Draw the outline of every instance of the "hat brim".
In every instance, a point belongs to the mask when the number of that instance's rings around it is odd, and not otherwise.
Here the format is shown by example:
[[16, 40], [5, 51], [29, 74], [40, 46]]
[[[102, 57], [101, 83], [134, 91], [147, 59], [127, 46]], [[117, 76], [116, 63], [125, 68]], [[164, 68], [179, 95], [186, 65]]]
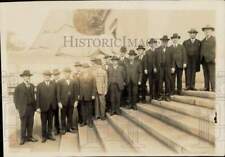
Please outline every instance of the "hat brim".
[[33, 74], [20, 74], [21, 77], [27, 76], [31, 77], [29, 76], [33, 76]]
[[170, 39], [161, 38], [160, 40], [163, 41], [169, 41]]
[[51, 76], [53, 74], [49, 73], [43, 73], [43, 75], [47, 76]]
[[180, 39], [182, 37], [178, 36], [172, 36], [171, 39], [176, 39], [174, 38]]
[[139, 50], [140, 49], [145, 50], [145, 48], [138, 48], [135, 50]]
[[51, 75], [59, 75], [61, 73], [57, 72], [59, 73], [54, 73]]
[[214, 31], [216, 29], [213, 27], [204, 27], [203, 26], [202, 31], [206, 30], [210, 30]]
[[193, 33], [197, 34], [199, 32], [197, 31], [188, 31], [188, 33]]

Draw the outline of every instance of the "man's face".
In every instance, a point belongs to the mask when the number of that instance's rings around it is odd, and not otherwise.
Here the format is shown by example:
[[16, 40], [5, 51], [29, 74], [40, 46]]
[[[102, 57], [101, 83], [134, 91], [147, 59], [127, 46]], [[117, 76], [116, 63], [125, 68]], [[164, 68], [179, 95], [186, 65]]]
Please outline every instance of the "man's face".
[[137, 51], [139, 55], [143, 54], [144, 50], [142, 49], [138, 49]]
[[29, 83], [30, 83], [30, 76], [23, 76], [24, 82]]
[[60, 79], [60, 75], [53, 75], [54, 80], [56, 80]]
[[168, 41], [164, 41], [166, 40], [162, 41], [161, 45], [162, 43], [162, 46], [166, 47], [168, 43]]
[[43, 75], [44, 80], [46, 81], [50, 81], [51, 76], [49, 75]]
[[117, 65], [117, 60], [112, 60], [112, 63], [114, 66]]
[[131, 55], [129, 56], [130, 60], [134, 60], [135, 58], [135, 56], [133, 55]]
[[150, 43], [149, 46], [152, 48], [154, 48], [154, 43]]
[[172, 41], [174, 44], [177, 44], [179, 39], [177, 38], [173, 38]]
[[70, 73], [68, 72], [64, 72], [64, 75], [65, 79], [70, 79]]
[[190, 37], [191, 39], [195, 39], [197, 35], [197, 33], [190, 33]]
[[212, 30], [210, 29], [206, 29], [204, 30], [205, 36], [211, 36], [212, 34]]

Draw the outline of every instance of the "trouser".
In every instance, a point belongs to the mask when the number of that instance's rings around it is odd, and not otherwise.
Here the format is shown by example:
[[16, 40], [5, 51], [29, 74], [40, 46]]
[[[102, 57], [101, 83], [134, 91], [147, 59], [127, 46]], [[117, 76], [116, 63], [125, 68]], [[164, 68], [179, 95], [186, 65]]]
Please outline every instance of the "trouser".
[[[59, 109], [57, 106], [56, 109], [53, 110], [53, 116], [54, 126], [56, 131], [59, 132], [60, 128], [59, 127]], [[58, 104], [57, 105], [58, 107]]]
[[121, 102], [120, 106], [126, 106], [127, 105], [128, 97], [128, 89], [127, 85], [125, 85], [123, 91], [122, 89], [121, 98]]
[[95, 117], [98, 118], [98, 117], [103, 118], [105, 117], [105, 114], [106, 110], [105, 112], [106, 107], [106, 103], [105, 96], [106, 95], [98, 94], [96, 99], [95, 100]]
[[215, 91], [215, 63], [209, 62], [207, 62], [203, 59], [202, 63], [204, 76], [204, 83], [205, 89], [209, 91], [210, 89], [210, 84], [211, 86], [211, 90], [214, 91]]
[[73, 110], [74, 108], [73, 103], [71, 99], [69, 99], [66, 105], [62, 107], [64, 108], [61, 109], [61, 116], [62, 130], [66, 131], [67, 130], [72, 128], [72, 122]]
[[79, 99], [77, 108], [78, 116], [78, 121], [80, 124], [84, 121], [82, 119], [81, 108], [81, 101]]
[[72, 122], [72, 128], [77, 130], [78, 128], [78, 111], [76, 106], [73, 111]]
[[196, 75], [197, 61], [197, 57], [195, 56], [188, 56], [187, 61], [188, 61], [187, 66], [187, 68], [185, 70], [185, 76], [186, 88], [189, 88], [194, 89], [195, 87], [195, 79]]
[[109, 91], [110, 89], [110, 95], [111, 109], [111, 113], [117, 112], [115, 113], [120, 113], [120, 104], [121, 92], [119, 88], [119, 85], [117, 83], [114, 83], [110, 84]]
[[153, 73], [149, 73], [148, 77], [149, 85], [149, 91], [150, 101], [155, 95], [155, 91], [156, 87], [154, 83], [155, 79], [154, 81], [154, 77]]
[[47, 137], [52, 135], [53, 117], [53, 109], [51, 107], [46, 111], [41, 111], [41, 120], [42, 132], [42, 136], [43, 138], [47, 138]]
[[174, 94], [175, 94], [175, 89], [176, 79], [177, 81], [177, 92], [180, 93], [182, 89], [182, 80], [183, 68], [180, 68], [176, 66], [175, 71], [175, 73], [170, 76], [172, 76], [171, 83], [171, 93]]
[[[171, 95], [170, 91], [171, 75], [170, 68], [163, 66], [164, 67], [160, 67], [159, 75], [160, 77], [159, 81], [160, 97], [169, 96]], [[163, 87], [163, 83], [165, 83], [165, 91], [164, 93]]]
[[130, 82], [128, 85], [128, 95], [129, 105], [130, 107], [134, 107], [136, 105], [137, 101], [138, 90], [138, 86], [137, 83]]
[[81, 100], [81, 111], [83, 123], [89, 124], [93, 122], [92, 117], [93, 113], [92, 110], [93, 112], [93, 107], [92, 100], [83, 100], [85, 99]]
[[110, 111], [111, 106], [110, 97], [110, 93], [109, 88], [105, 97], [106, 101], [106, 110], [107, 112]]
[[153, 96], [152, 94], [153, 98], [154, 99], [158, 99], [160, 96], [160, 91], [159, 84], [160, 80], [159, 82], [160, 78], [159, 75], [161, 74], [157, 73], [159, 72], [153, 74]]
[[141, 79], [141, 86], [140, 84], [138, 88], [139, 88], [138, 92], [139, 91], [138, 97], [139, 95], [138, 100], [139, 102], [139, 100], [144, 101], [146, 100], [147, 91], [147, 87], [146, 83], [148, 78], [148, 74], [147, 76], [143, 71], [142, 81]]
[[27, 138], [31, 138], [32, 136], [33, 131], [34, 115], [34, 110], [33, 106], [29, 104], [29, 106], [28, 104], [24, 115], [22, 116], [20, 116], [21, 124], [21, 139], [25, 140]]

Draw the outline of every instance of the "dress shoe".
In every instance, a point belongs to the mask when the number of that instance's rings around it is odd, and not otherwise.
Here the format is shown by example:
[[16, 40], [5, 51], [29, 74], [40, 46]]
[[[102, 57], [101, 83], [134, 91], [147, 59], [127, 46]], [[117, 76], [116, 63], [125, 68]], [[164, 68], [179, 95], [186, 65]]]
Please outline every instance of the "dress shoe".
[[163, 97], [161, 97], [157, 100], [160, 101], [164, 100], [163, 99]]
[[42, 141], [40, 142], [44, 143], [48, 140], [46, 138], [42, 138]]
[[171, 98], [170, 97], [166, 97], [165, 100], [169, 102], [170, 100], [171, 102]]
[[101, 120], [106, 120], [106, 119], [105, 115], [104, 117], [101, 117]]
[[38, 140], [32, 137], [31, 137], [27, 139], [27, 141], [32, 142], [37, 142]]
[[50, 140], [55, 141], [56, 139], [51, 135], [49, 135], [48, 138]]
[[71, 129], [66, 130], [71, 133], [75, 133], [75, 130]]
[[67, 132], [65, 130], [61, 130], [60, 133], [61, 134], [63, 135]]
[[137, 105], [134, 105], [133, 108], [135, 110], [137, 110]]
[[91, 122], [87, 125], [91, 128], [93, 128], [93, 122]]
[[18, 144], [23, 145], [25, 144], [25, 139], [21, 139], [20, 143]]
[[80, 126], [81, 127], [85, 126], [87, 124], [85, 123], [81, 123]]
[[196, 91], [198, 89], [195, 88], [191, 88], [191, 90]]

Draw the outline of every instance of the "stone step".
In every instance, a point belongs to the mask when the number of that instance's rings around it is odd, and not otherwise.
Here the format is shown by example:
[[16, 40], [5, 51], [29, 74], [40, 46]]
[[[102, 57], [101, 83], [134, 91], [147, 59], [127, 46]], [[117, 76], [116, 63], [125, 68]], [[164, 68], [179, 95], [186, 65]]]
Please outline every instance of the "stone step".
[[79, 141], [80, 155], [103, 155], [105, 151], [103, 147], [102, 146], [100, 139], [99, 139], [97, 134], [94, 128], [90, 128], [87, 126], [82, 126], [84, 127], [79, 127], [78, 132], [79, 132], [78, 137], [79, 137]]
[[173, 111], [186, 115], [203, 120], [214, 123], [214, 114], [215, 116], [214, 110], [199, 106], [196, 106], [187, 104], [174, 101], [166, 102], [168, 101], [162, 101], [152, 100], [151, 103], [152, 104], [162, 108], [163, 109], [165, 109]]
[[59, 153], [63, 154], [66, 153], [68, 155], [79, 155], [79, 150], [78, 133], [68, 133], [68, 131], [65, 135], [61, 135], [61, 140], [59, 149]]
[[182, 93], [183, 94], [185, 95], [198, 97], [211, 99], [215, 99], [216, 97], [216, 96], [215, 92], [205, 91], [197, 91], [187, 90], [183, 90]]
[[137, 125], [142, 128], [147, 132], [155, 137], [162, 142], [167, 145], [172, 149], [181, 154], [213, 154], [214, 152], [214, 148], [212, 145], [205, 141], [181, 130], [176, 128], [173, 126], [163, 122], [162, 121], [158, 119], [148, 115], [142, 112], [137, 110], [138, 111], [132, 110], [122, 109], [122, 114], [128, 118], [132, 121]]
[[210, 99], [206, 98], [202, 98], [193, 96], [184, 96], [174, 95], [170, 97], [172, 98], [171, 99], [174, 101], [183, 103], [192, 105], [199, 106], [211, 109], [215, 109], [215, 100]]
[[131, 153], [133, 152], [133, 150], [131, 146], [124, 141], [124, 140], [109, 123], [107, 120], [101, 121], [103, 120], [97, 120], [93, 123], [96, 125], [94, 125], [96, 129], [97, 133], [100, 138], [103, 145], [106, 151], [105, 153], [106, 153], [105, 155], [109, 154], [110, 155], [135, 155]]
[[141, 128], [136, 125], [125, 117], [118, 115], [112, 115], [114, 116], [107, 115], [109, 121], [120, 134], [121, 135], [122, 135], [129, 144], [137, 151], [138, 155], [148, 155], [167, 154], [174, 154], [175, 152], [173, 151], [168, 147], [159, 141], [154, 137], [150, 135]]
[[164, 122], [175, 127], [202, 139], [212, 144], [216, 143], [215, 142], [215, 127], [213, 123], [203, 120], [202, 120], [186, 115], [176, 112], [158, 107], [154, 105], [149, 105], [141, 104], [143, 105], [138, 105], [138, 109], [143, 112]]

